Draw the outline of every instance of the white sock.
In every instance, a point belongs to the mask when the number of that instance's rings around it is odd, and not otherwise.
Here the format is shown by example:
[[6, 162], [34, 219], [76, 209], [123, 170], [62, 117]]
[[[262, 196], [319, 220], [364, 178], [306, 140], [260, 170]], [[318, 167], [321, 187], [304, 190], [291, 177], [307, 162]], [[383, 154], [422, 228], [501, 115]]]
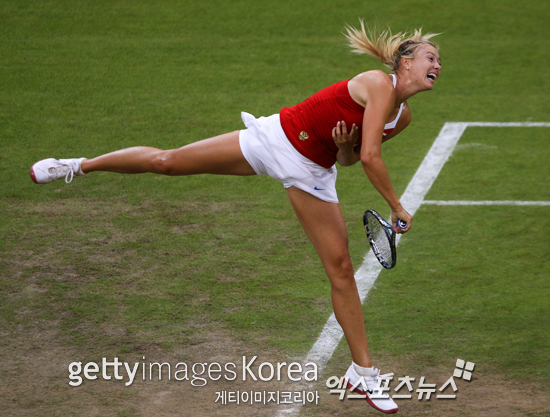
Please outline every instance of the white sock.
[[77, 158], [78, 162], [78, 171], [76, 172], [75, 173], [76, 176], [80, 176], [85, 175], [87, 174], [83, 172], [81, 168], [81, 164], [83, 160], [88, 159], [86, 158]]
[[352, 362], [353, 365], [355, 370], [360, 376], [367, 377], [371, 377], [374, 369], [374, 367], [368, 367], [370, 368], [364, 367], [362, 367], [358, 365], [354, 362]]

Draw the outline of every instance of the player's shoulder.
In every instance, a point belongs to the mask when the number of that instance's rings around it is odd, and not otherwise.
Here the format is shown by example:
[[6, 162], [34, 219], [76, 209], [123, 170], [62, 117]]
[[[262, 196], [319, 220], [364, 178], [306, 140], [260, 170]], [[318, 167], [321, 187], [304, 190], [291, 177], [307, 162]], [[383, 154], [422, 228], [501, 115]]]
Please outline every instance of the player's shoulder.
[[377, 100], [386, 100], [391, 101], [395, 99], [395, 90], [393, 86], [393, 81], [391, 76], [383, 71], [379, 70], [372, 70], [359, 74], [353, 78], [348, 85], [352, 97], [360, 97], [361, 101], [366, 103], [368, 101], [374, 98]]
[[353, 80], [366, 86], [370, 86], [382, 88], [393, 88], [393, 81], [392, 76], [388, 74], [381, 70], [371, 70], [358, 74]]

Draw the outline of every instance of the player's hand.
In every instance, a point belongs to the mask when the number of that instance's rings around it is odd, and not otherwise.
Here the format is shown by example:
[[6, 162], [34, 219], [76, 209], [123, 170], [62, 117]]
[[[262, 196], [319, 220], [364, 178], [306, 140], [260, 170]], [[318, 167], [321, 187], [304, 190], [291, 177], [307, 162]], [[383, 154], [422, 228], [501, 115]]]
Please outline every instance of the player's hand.
[[338, 147], [342, 154], [347, 155], [351, 155], [354, 151], [354, 147], [358, 139], [358, 127], [354, 124], [353, 124], [349, 133], [348, 134], [347, 127], [345, 121], [341, 121], [333, 128], [332, 132], [332, 136], [335, 143]]
[[[393, 228], [397, 234], [406, 233], [411, 228], [413, 217], [405, 210], [401, 206], [398, 208], [392, 209], [392, 213], [391, 218]], [[397, 219], [399, 219], [407, 223], [407, 227], [405, 229], [401, 229], [397, 224]]]

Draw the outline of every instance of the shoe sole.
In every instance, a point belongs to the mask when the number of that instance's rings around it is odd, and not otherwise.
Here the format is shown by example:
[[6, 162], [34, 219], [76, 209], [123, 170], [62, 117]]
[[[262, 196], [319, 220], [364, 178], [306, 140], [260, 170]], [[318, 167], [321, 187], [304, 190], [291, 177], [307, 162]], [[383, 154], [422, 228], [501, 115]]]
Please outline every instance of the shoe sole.
[[34, 171], [34, 164], [30, 169], [30, 174], [31, 178], [34, 183], [39, 184], [39, 183], [36, 178]]
[[[394, 414], [398, 412], [399, 408], [396, 408], [388, 410], [384, 410], [377, 407], [369, 397], [368, 393], [365, 392], [360, 389], [356, 388], [352, 391], [366, 396], [365, 397], [365, 398], [368, 404], [377, 410], [387, 414]], [[352, 390], [353, 386], [353, 385], [348, 382], [347, 385], [348, 389]]]

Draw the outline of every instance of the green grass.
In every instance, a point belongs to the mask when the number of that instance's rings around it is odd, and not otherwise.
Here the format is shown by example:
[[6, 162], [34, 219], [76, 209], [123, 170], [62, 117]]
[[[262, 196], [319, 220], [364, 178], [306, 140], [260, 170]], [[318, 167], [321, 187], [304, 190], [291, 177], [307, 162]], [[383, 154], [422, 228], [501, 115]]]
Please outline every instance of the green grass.
[[[463, 358], [478, 363], [478, 369], [483, 371], [493, 366], [504, 369], [515, 378], [535, 380], [548, 384], [550, 369], [546, 366], [550, 344], [546, 330], [549, 324], [548, 311], [549, 284], [548, 247], [535, 238], [537, 231], [548, 226], [547, 208], [518, 207], [459, 207], [455, 208], [426, 206], [419, 211], [416, 222], [429, 225], [405, 240], [400, 247], [401, 267], [391, 274], [384, 274], [376, 291], [372, 293], [365, 310], [373, 334], [384, 336], [373, 344], [375, 350], [388, 351], [396, 355], [416, 354], [433, 366], [441, 364], [442, 357], [447, 357], [450, 366], [454, 358]], [[444, 230], [454, 230], [451, 235]]]
[[514, 127], [503, 128], [469, 127], [461, 138], [450, 161], [445, 165], [439, 178], [426, 198], [441, 200], [501, 200], [550, 201], [550, 168], [548, 164], [550, 153], [547, 146], [550, 130], [543, 127]]
[[[399, 323], [396, 339], [408, 338], [408, 348], [400, 344], [395, 353], [404, 354], [408, 351], [419, 351], [422, 345], [426, 359], [438, 361], [444, 351], [450, 358], [476, 356], [482, 364], [500, 367], [515, 378], [543, 381], [548, 386], [550, 369], [547, 365], [550, 340], [546, 333], [549, 323], [548, 315], [550, 291], [548, 257], [550, 253], [547, 238], [540, 232], [548, 226], [549, 219], [547, 207], [501, 206], [462, 207], [458, 206], [423, 206], [415, 220], [425, 226], [403, 239], [400, 252], [406, 265], [387, 277], [379, 300], [376, 295], [368, 302], [367, 313], [380, 314], [375, 304], [395, 302], [403, 308], [394, 312], [393, 323]], [[545, 128], [468, 128], [426, 199], [445, 200], [548, 200], [547, 184], [550, 177], [547, 162], [546, 142], [550, 134]], [[434, 356], [433, 350], [441, 353]]]
[[[314, 251], [288, 205], [282, 186], [267, 178], [124, 176], [104, 173], [38, 187], [29, 180], [28, 170], [34, 161], [47, 157], [92, 156], [135, 144], [171, 148], [242, 127], [240, 111], [266, 116], [298, 102], [327, 85], [380, 65], [361, 56], [349, 55], [342, 33], [344, 22], [356, 24], [358, 16], [402, 31], [422, 26], [429, 32], [438, 32], [444, 71], [434, 90], [410, 100], [414, 121], [406, 132], [383, 147], [384, 157], [398, 195], [403, 192], [445, 121], [549, 121], [548, 48], [550, 4], [540, 2], [487, 1], [337, 2], [323, 0], [273, 1], [43, 1], [5, 0], [0, 6], [0, 317], [2, 377], [21, 392], [28, 357], [50, 358], [58, 369], [42, 383], [45, 393], [11, 407], [14, 416], [28, 408], [36, 415], [53, 415], [70, 398], [84, 398], [84, 391], [66, 391], [66, 361], [115, 355], [173, 357], [180, 348], [200, 344], [216, 328], [252, 352], [291, 358], [306, 354], [331, 312], [329, 283]], [[364, 306], [373, 355], [413, 358], [429, 367], [445, 364], [459, 357], [476, 362], [482, 371], [549, 384], [548, 347], [548, 241], [543, 234], [549, 218], [546, 207], [424, 207], [415, 216], [415, 229], [400, 242], [398, 268], [382, 274]], [[462, 200], [549, 200], [548, 141], [550, 130], [539, 128], [468, 128], [427, 198]], [[366, 208], [388, 210], [358, 166], [339, 169], [338, 191], [349, 232], [352, 259], [358, 267], [367, 249], [360, 216]], [[124, 396], [114, 392], [101, 407], [123, 415], [140, 414], [133, 407], [117, 408], [112, 404]], [[344, 342], [334, 357], [342, 371], [349, 359]]]

